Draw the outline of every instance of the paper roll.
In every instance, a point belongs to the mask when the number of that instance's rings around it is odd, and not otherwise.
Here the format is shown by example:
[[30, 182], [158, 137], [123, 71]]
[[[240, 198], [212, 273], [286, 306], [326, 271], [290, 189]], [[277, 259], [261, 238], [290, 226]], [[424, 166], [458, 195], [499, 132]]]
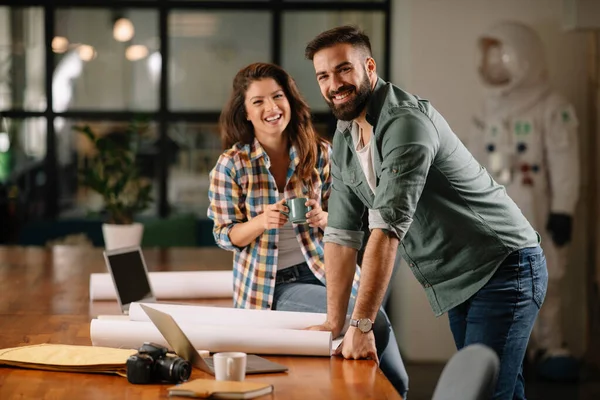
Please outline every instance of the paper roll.
[[[330, 356], [332, 351], [332, 341], [330, 332], [283, 329], [271, 329], [247, 327], [241, 329], [237, 326], [222, 326], [200, 325], [188, 322], [179, 324], [195, 348], [206, 349], [211, 352], [238, 351], [255, 354], [276, 355]], [[158, 329], [150, 322], [113, 320], [107, 319], [92, 319], [90, 326], [90, 337], [94, 346], [98, 346], [118, 348], [137, 349], [145, 342], [153, 342], [168, 347], [172, 350]]]
[[[229, 270], [227, 271], [184, 271], [150, 272], [149, 279], [155, 295], [157, 299], [193, 299], [216, 298], [233, 298], [233, 272]], [[116, 300], [116, 293], [112, 279], [109, 273], [94, 273], [90, 275], [90, 300]]]
[[[152, 303], [146, 303], [148, 306], [171, 315], [180, 324], [186, 323], [196, 325], [235, 326], [276, 329], [292, 329], [297, 330], [325, 323], [326, 313], [314, 313], [283, 311], [246, 309], [202, 306]], [[129, 311], [129, 319], [133, 321], [150, 321], [148, 315], [144, 312], [139, 303], [131, 303]]]

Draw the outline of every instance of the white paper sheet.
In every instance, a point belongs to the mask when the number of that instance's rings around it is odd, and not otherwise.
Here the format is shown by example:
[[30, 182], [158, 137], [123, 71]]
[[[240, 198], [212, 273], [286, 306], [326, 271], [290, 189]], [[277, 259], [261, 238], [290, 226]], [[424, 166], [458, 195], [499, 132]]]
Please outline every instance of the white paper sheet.
[[[247, 327], [243, 329], [231, 326], [222, 326], [200, 325], [186, 321], [179, 325], [196, 349], [205, 349], [211, 352], [232, 351], [238, 351], [255, 354], [278, 355], [330, 356], [332, 349], [331, 333], [315, 331]], [[137, 349], [145, 342], [149, 341], [169, 347], [163, 336], [151, 322], [131, 321], [104, 319], [92, 319], [90, 326], [90, 337], [94, 346]]]
[[[175, 271], [149, 272], [150, 283], [157, 299], [193, 299], [216, 298], [233, 298], [233, 272], [229, 270], [227, 271]], [[116, 300], [116, 294], [112, 279], [109, 273], [94, 273], [90, 275], [90, 300]]]
[[[188, 305], [184, 305], [153, 303], [145, 303], [150, 307], [169, 314], [179, 323], [191, 323], [197, 325], [221, 325], [276, 329], [293, 329], [297, 330], [304, 329], [310, 326], [322, 324], [326, 321], [326, 313], [315, 313], [244, 309]], [[138, 303], [131, 303], [129, 311], [129, 318], [133, 321], [151, 321]]]

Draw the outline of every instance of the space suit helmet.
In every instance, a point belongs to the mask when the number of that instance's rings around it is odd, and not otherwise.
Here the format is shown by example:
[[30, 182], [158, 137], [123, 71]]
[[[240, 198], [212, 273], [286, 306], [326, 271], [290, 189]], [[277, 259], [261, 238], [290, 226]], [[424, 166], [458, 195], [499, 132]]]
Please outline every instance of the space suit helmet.
[[482, 83], [487, 89], [505, 93], [519, 87], [532, 86], [544, 83], [547, 78], [547, 71], [543, 43], [535, 31], [522, 23], [510, 21], [504, 21], [496, 24], [479, 36], [478, 42], [479, 50], [479, 75]]

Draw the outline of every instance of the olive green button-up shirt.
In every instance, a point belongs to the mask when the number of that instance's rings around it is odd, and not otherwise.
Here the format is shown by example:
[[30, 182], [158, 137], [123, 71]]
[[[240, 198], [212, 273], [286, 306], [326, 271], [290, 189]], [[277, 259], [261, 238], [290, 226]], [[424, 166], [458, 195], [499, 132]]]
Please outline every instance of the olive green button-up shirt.
[[362, 215], [367, 208], [379, 214], [386, 225], [402, 241], [398, 249], [425, 290], [434, 313], [438, 316], [467, 300], [485, 285], [508, 254], [518, 249], [536, 246], [539, 242], [538, 235], [506, 192], [473, 157], [440, 114], [426, 101], [408, 93], [379, 78], [368, 105], [366, 119], [373, 127], [372, 143], [373, 163], [377, 182], [375, 193], [370, 189], [358, 160], [351, 133], [353, 122], [339, 121], [334, 138], [331, 170], [333, 182], [329, 203], [328, 226], [323, 240], [359, 249], [362, 245]]

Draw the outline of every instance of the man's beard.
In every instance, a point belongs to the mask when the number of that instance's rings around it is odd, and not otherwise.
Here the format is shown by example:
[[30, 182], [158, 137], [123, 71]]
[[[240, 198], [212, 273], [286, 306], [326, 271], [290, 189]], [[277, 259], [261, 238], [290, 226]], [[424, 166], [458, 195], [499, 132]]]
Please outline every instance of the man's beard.
[[[371, 85], [367, 75], [357, 90], [355, 86], [349, 85], [343, 86], [334, 92], [330, 92], [328, 98], [326, 101], [334, 115], [338, 120], [347, 121], [353, 120], [359, 116], [364, 109], [371, 95]], [[350, 96], [352, 89], [356, 89], [356, 96], [351, 100], [342, 104], [334, 104], [332, 99], [336, 94], [345, 92], [346, 91], [350, 91]]]

